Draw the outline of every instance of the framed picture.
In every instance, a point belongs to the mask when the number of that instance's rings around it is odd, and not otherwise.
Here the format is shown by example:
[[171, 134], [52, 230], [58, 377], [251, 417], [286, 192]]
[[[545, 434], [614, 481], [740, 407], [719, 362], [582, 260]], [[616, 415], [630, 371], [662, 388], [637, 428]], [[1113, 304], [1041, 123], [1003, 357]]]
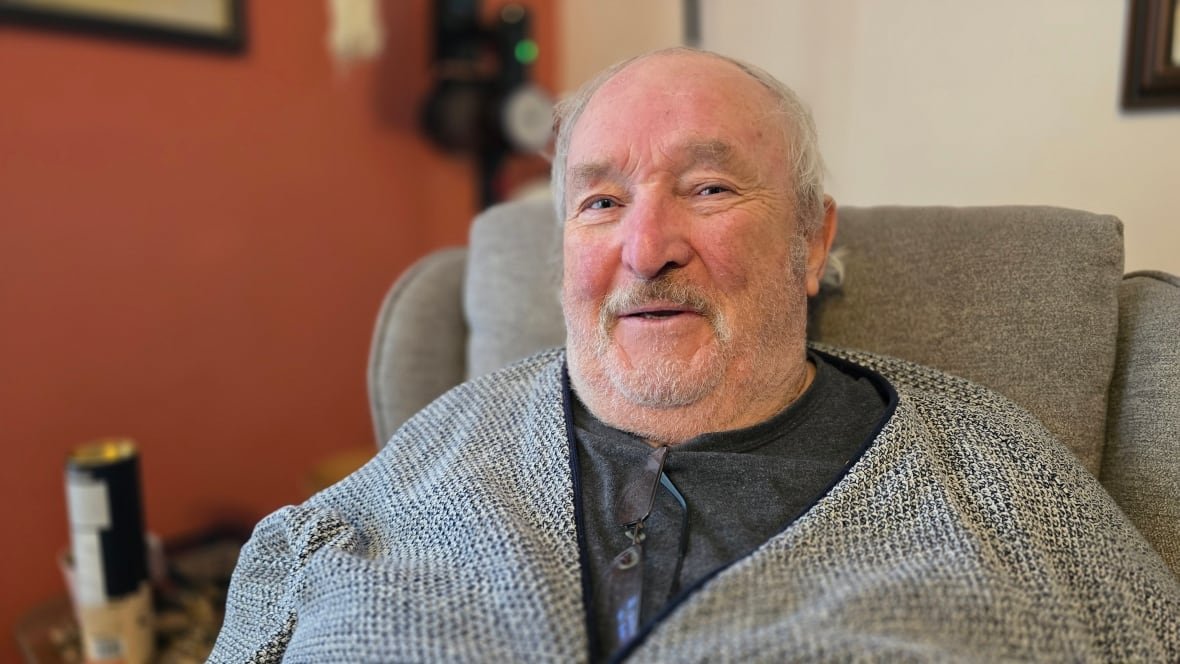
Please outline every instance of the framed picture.
[[1180, 32], [1180, 14], [1177, 0], [1130, 0], [1126, 61], [1122, 105], [1126, 109], [1169, 107], [1180, 107], [1180, 39], [1176, 38]]
[[82, 31], [118, 37], [146, 40], [161, 43], [210, 49], [233, 53], [244, 51], [246, 43], [244, 0], [54, 0], [0, 0], [0, 23], [12, 23]]

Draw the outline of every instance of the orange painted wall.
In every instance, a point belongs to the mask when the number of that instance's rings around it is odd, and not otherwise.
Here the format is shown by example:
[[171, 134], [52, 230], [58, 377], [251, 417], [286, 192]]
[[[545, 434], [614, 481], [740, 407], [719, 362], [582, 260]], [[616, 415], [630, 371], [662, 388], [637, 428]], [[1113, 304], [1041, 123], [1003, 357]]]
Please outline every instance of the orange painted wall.
[[[385, 1], [388, 47], [380, 61], [339, 70], [326, 52], [326, 1], [255, 0], [248, 5], [250, 47], [239, 57], [16, 27], [0, 27], [0, 422], [0, 505], [5, 536], [0, 544], [0, 659], [16, 658], [10, 629], [20, 612], [63, 589], [52, 556], [68, 542], [62, 478], [64, 456], [77, 444], [106, 434], [132, 435], [142, 446], [147, 524], [168, 539], [230, 517], [250, 521], [301, 496], [300, 480], [314, 464], [332, 453], [373, 444], [363, 379], [370, 331], [383, 291], [410, 262], [435, 247], [463, 243], [477, 197], [469, 161], [440, 154], [416, 130], [417, 107], [427, 90], [429, 2]], [[553, 2], [532, 2], [542, 55], [536, 71], [541, 84], [553, 89]]]

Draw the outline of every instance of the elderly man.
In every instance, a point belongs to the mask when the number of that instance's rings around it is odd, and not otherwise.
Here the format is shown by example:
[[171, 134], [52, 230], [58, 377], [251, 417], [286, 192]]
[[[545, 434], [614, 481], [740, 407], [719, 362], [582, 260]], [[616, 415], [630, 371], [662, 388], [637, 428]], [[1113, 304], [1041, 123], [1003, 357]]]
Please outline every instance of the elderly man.
[[810, 116], [791, 91], [760, 70], [716, 55], [676, 48], [644, 56], [608, 70], [562, 107], [553, 179], [564, 233], [563, 305], [568, 344], [455, 388], [405, 424], [378, 456], [360, 471], [300, 506], [281, 509], [258, 525], [233, 578], [225, 625], [211, 661], [512, 661], [951, 660], [1180, 661], [1180, 585], [1087, 472], [1021, 409], [973, 384], [894, 359], [806, 346], [806, 298], [817, 293], [836, 228], [836, 205], [822, 190], [822, 165]]

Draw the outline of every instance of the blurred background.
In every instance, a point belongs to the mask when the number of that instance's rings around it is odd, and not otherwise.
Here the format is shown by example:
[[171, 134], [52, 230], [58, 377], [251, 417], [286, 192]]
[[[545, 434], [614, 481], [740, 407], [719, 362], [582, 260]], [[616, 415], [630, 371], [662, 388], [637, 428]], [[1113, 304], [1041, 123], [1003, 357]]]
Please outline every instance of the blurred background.
[[[452, 83], [490, 75], [482, 63], [465, 72], [440, 61], [437, 3], [430, 0], [383, 0], [373, 3], [378, 41], [351, 50], [333, 37], [347, 0], [243, 1], [243, 46], [223, 51], [0, 20], [0, 450], [0, 501], [8, 534], [0, 548], [0, 661], [18, 660], [12, 627], [28, 609], [64, 591], [54, 555], [69, 544], [62, 471], [69, 450], [98, 436], [127, 435], [139, 441], [147, 526], [168, 541], [224, 524], [245, 524], [305, 496], [326, 462], [375, 450], [365, 390], [369, 335], [382, 295], [405, 268], [430, 250], [465, 242], [470, 219], [483, 205], [541, 187], [548, 168], [535, 134], [525, 140], [479, 134], [487, 123], [468, 119]], [[1114, 0], [995, 0], [987, 3], [851, 0], [522, 0], [531, 46], [505, 57], [518, 61], [505, 86], [530, 85], [534, 111], [622, 57], [687, 41], [759, 64], [796, 88], [813, 105], [830, 174], [828, 188], [842, 204], [1048, 204], [1116, 214], [1125, 222], [1127, 269], [1180, 270], [1177, 221], [1180, 114], [1175, 107], [1127, 111], [1121, 106], [1130, 4]], [[456, 3], [478, 11], [481, 25], [504, 21], [506, 1]], [[444, 107], [430, 123], [422, 118], [430, 99]]]

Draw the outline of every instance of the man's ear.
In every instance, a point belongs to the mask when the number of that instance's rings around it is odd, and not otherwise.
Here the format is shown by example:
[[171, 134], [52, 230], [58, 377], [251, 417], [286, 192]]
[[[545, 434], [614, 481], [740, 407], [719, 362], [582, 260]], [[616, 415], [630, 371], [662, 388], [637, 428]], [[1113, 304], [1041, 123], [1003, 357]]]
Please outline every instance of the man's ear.
[[834, 199], [830, 195], [825, 195], [822, 225], [811, 238], [808, 244], [808, 251], [806, 281], [806, 290], [809, 297], [818, 295], [829, 253], [835, 237], [838, 222], [837, 205]]

